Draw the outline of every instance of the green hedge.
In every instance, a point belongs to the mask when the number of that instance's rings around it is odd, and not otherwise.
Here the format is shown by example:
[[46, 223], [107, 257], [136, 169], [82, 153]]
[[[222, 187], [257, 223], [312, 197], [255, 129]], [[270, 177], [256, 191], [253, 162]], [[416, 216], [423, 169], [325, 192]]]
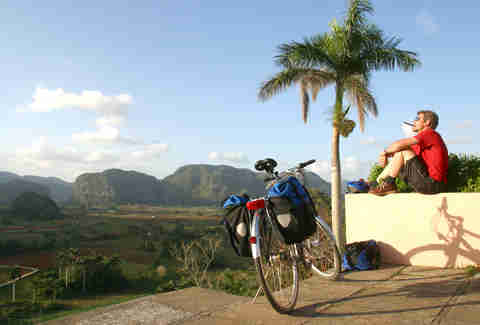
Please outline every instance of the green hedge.
[[[480, 157], [470, 154], [457, 154], [451, 153], [449, 156], [449, 164], [447, 178], [448, 183], [447, 188], [447, 192], [480, 192]], [[370, 170], [369, 181], [374, 181], [383, 170], [383, 168], [375, 164]], [[396, 183], [399, 192], [413, 192], [413, 189], [404, 182], [397, 178]]]

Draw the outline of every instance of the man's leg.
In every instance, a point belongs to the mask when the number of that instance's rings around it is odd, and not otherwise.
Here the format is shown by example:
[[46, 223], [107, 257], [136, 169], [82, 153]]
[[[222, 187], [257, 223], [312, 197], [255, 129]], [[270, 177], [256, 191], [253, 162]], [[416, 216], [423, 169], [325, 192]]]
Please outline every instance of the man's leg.
[[412, 150], [409, 149], [397, 152], [396, 152], [392, 158], [382, 172], [377, 178], [377, 182], [381, 182], [379, 181], [389, 176], [393, 178], [397, 177], [405, 164], [407, 160], [411, 159], [411, 158], [415, 157], [415, 154]]
[[407, 161], [415, 157], [415, 153], [411, 150], [407, 149], [396, 153], [394, 155], [382, 172], [377, 178], [377, 181], [379, 184], [382, 179], [383, 183], [379, 186], [370, 190], [369, 193], [377, 195], [384, 195], [396, 192], [395, 178], [399, 175], [401, 170], [405, 165]]

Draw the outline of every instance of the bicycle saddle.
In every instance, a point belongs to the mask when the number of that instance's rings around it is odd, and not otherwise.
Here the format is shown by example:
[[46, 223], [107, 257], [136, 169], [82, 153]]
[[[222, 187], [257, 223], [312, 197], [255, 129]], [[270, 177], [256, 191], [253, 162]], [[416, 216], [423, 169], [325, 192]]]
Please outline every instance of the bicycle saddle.
[[274, 159], [270, 158], [265, 158], [267, 159], [260, 160], [255, 163], [255, 166], [254, 166], [257, 171], [262, 171], [264, 170], [271, 173], [277, 165], [277, 163]]

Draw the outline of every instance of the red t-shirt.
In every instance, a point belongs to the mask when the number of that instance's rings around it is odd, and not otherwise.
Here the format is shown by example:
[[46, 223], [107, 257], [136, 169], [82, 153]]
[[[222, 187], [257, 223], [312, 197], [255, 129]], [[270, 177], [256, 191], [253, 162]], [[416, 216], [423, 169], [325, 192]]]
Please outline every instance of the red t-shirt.
[[448, 151], [442, 137], [434, 130], [430, 128], [427, 128], [414, 136], [417, 139], [418, 143], [411, 146], [416, 155], [421, 157], [425, 163], [430, 177], [436, 181], [447, 183], [448, 155]]

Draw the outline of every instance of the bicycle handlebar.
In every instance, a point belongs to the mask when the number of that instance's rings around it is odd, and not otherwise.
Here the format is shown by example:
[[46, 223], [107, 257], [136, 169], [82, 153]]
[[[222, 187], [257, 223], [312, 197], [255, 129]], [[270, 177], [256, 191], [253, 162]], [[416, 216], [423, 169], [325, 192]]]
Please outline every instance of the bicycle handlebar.
[[[277, 166], [277, 162], [273, 159], [271, 158], [267, 158], [262, 160], [258, 160], [255, 164], [255, 169], [259, 171], [266, 171], [266, 173], [272, 176], [266, 178], [264, 181], [267, 182], [273, 180], [278, 177], [278, 172], [274, 172], [274, 168]], [[309, 165], [313, 164], [316, 160], [312, 159], [307, 161], [300, 163], [296, 166], [286, 170], [288, 171], [292, 171], [294, 172], [302, 169]]]
[[309, 165], [315, 163], [316, 160], [314, 159], [310, 159], [312, 160], [309, 160], [305, 162], [299, 164], [297, 168], [300, 169], [304, 168]]

